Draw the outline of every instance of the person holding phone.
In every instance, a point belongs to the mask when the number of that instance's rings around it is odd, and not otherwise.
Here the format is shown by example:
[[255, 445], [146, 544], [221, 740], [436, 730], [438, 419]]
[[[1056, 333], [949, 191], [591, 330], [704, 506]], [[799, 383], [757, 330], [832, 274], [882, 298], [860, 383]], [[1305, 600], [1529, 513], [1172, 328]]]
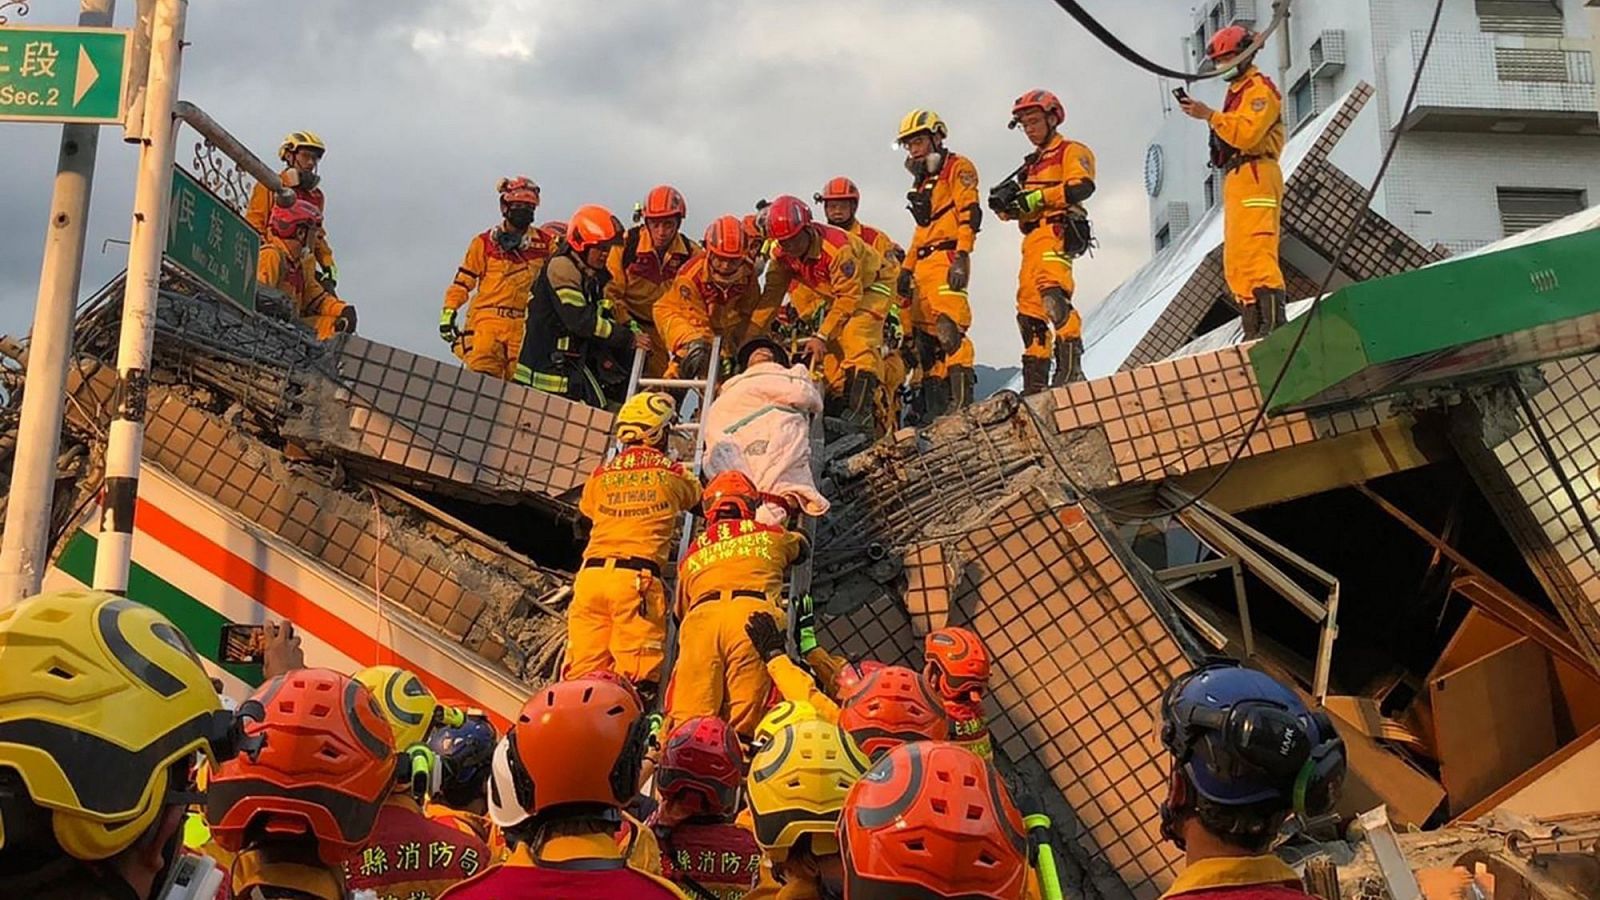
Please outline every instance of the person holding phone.
[[1180, 89], [1174, 92], [1184, 113], [1210, 125], [1211, 166], [1224, 172], [1222, 196], [1224, 223], [1224, 271], [1240, 312], [1246, 340], [1264, 337], [1283, 323], [1286, 313], [1285, 283], [1279, 260], [1283, 179], [1278, 160], [1285, 142], [1281, 95], [1274, 83], [1254, 65], [1254, 35], [1243, 26], [1235, 25], [1217, 31], [1208, 47], [1208, 56], [1229, 83], [1222, 110], [1215, 110]]

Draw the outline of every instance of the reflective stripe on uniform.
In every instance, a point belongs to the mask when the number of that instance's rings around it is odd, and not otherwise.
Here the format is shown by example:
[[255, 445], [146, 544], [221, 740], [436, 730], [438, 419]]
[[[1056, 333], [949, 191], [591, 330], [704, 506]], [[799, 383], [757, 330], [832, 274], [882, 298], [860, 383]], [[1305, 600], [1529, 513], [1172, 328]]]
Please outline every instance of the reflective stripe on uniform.
[[966, 298], [969, 293], [965, 290], [957, 290], [946, 287], [941, 287], [938, 292], [941, 296], [952, 296]]
[[885, 283], [879, 282], [872, 285], [867, 288], [868, 291], [880, 293], [888, 296], [892, 296], [894, 292], [892, 287]]
[[1263, 198], [1248, 198], [1241, 201], [1241, 205], [1245, 207], [1270, 208], [1275, 208], [1279, 205], [1277, 200], [1269, 197]]
[[555, 292], [559, 301], [566, 305], [581, 307], [587, 305], [587, 299], [581, 290], [574, 288], [564, 288], [557, 288]]
[[526, 366], [518, 364], [513, 380], [544, 392], [551, 393], [566, 394], [568, 387], [568, 378], [563, 376], [534, 372]]
[[1064, 263], [1070, 265], [1072, 261], [1072, 258], [1063, 253], [1055, 251], [1046, 251], [1042, 256], [1043, 260], [1047, 261]]

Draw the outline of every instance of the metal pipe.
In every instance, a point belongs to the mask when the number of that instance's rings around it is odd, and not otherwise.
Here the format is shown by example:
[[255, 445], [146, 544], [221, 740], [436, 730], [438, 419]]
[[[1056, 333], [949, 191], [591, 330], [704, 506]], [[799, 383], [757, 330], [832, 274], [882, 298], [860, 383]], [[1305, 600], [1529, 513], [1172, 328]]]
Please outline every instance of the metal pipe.
[[269, 167], [242, 143], [199, 107], [187, 101], [178, 101], [173, 106], [172, 115], [187, 124], [204, 137], [224, 155], [236, 163], [244, 172], [274, 191], [278, 205], [287, 207], [293, 204], [296, 198], [294, 191], [283, 184], [281, 174]]
[[[69, 364], [73, 349], [73, 335], [100, 126], [69, 123], [62, 128], [58, 158], [17, 432], [30, 437], [18, 443], [13, 462], [3, 538], [0, 542], [0, 610], [38, 592], [47, 565], [51, 517]], [[78, 24], [84, 27], [110, 27], [113, 21], [115, 0], [81, 0]]]
[[107, 438], [101, 521], [92, 586], [119, 594], [126, 591], [130, 561], [139, 469], [143, 443], [149, 368], [155, 328], [162, 255], [167, 229], [176, 129], [173, 113], [177, 93], [188, 0], [158, 0], [152, 30], [152, 47], [146, 96], [146, 138], [141, 147], [117, 358], [118, 374], [115, 410]]

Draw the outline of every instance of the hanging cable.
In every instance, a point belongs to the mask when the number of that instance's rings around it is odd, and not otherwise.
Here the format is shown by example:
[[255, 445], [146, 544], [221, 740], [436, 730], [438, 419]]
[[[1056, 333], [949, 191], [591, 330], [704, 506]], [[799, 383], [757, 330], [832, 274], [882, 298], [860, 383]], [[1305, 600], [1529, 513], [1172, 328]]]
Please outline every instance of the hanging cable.
[[[1130, 47], [1099, 22], [1075, 0], [1053, 0], [1057, 5], [1106, 46], [1132, 64], [1156, 75], [1192, 83], [1218, 77], [1224, 73], [1219, 71], [1202, 74], [1186, 72], [1165, 67], [1148, 59]], [[1262, 49], [1267, 39], [1288, 19], [1290, 0], [1273, 0], [1273, 17], [1269, 25], [1255, 36], [1244, 52], [1252, 54]]]
[[[1173, 516], [1199, 503], [1226, 479], [1243, 455], [1250, 442], [1266, 418], [1268, 409], [1287, 375], [1290, 365], [1302, 346], [1311, 322], [1317, 314], [1330, 286], [1353, 242], [1364, 216], [1354, 216], [1346, 229], [1322, 281], [1313, 296], [1312, 305], [1298, 320], [1299, 328], [1280, 369], [1262, 398], [1258, 411], [1224, 465], [1204, 487], [1178, 505], [1157, 515], [1148, 515], [1096, 501], [1108, 514], [1123, 524], [1141, 525], [1169, 520]], [[1410, 87], [1397, 122], [1405, 122], [1414, 106], [1420, 83], [1436, 37], [1445, 0], [1437, 1]], [[1389, 168], [1403, 133], [1397, 130], [1384, 155], [1374, 179], [1364, 193], [1360, 207], [1363, 212], [1368, 209]], [[1072, 482], [1064, 469], [1063, 475], [1080, 495], [1093, 496]], [[1036, 414], [1025, 404], [1037, 427], [1043, 428]], [[1071, 0], [1055, 0], [1060, 4], [1075, 3]]]

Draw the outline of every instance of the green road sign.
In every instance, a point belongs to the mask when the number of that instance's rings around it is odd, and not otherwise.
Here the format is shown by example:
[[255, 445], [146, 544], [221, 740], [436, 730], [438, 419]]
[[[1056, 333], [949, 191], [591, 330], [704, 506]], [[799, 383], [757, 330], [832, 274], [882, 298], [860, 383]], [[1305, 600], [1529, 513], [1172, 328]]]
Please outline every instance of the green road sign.
[[221, 296], [247, 309], [254, 310], [257, 268], [260, 240], [256, 232], [240, 215], [183, 169], [175, 167], [173, 174], [167, 238], [164, 253], [168, 261]]
[[31, 29], [0, 27], [0, 121], [115, 123], [122, 121], [129, 34], [126, 30], [90, 28]]

